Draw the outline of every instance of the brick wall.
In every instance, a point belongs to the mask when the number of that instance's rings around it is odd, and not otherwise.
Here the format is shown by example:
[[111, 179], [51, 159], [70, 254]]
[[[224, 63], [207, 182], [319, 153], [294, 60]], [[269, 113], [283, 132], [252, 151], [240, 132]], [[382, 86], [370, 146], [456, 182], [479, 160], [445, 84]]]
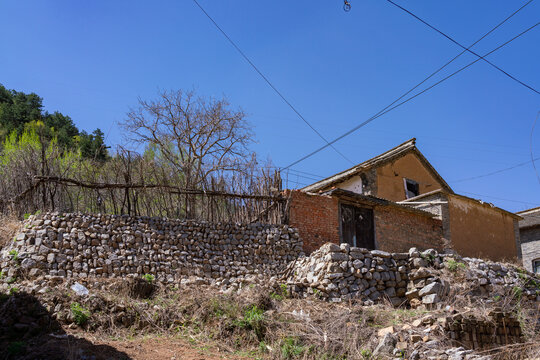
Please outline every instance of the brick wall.
[[376, 247], [381, 250], [393, 252], [406, 252], [412, 247], [416, 247], [420, 249], [425, 249], [432, 248], [442, 250], [443, 246], [442, 241], [443, 232], [442, 227], [442, 221], [415, 213], [388, 206], [377, 206], [374, 211], [376, 234]]
[[338, 199], [328, 196], [310, 195], [300, 191], [291, 190], [286, 192], [286, 196], [290, 195], [289, 225], [298, 229], [299, 233], [304, 245], [304, 252], [309, 253], [317, 249], [324, 244], [328, 242], [340, 243]]

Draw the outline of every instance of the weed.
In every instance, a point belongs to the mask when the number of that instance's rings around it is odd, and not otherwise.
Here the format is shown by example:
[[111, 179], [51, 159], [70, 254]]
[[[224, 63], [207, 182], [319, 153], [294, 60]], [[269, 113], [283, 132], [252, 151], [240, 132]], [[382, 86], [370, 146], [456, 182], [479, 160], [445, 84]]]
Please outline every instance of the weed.
[[245, 310], [244, 314], [243, 319], [237, 322], [237, 325], [240, 327], [253, 330], [257, 336], [260, 341], [264, 336], [264, 332], [265, 328], [264, 323], [265, 318], [264, 317], [264, 310], [260, 309], [257, 305], [252, 305]]
[[11, 284], [15, 283], [17, 279], [15, 278], [17, 277], [11, 277], [7, 279], [7, 283], [10, 284]]
[[7, 274], [3, 271], [0, 271], [0, 280], [2, 280], [6, 275]]
[[293, 337], [287, 337], [282, 340], [281, 347], [281, 353], [283, 358], [288, 359], [293, 359], [301, 356], [307, 351], [307, 347], [301, 345], [297, 339]]
[[501, 296], [499, 295], [495, 295], [493, 298], [494, 301], [497, 302], [501, 300]]
[[361, 355], [363, 359], [371, 359], [372, 355], [371, 351], [368, 349], [363, 349], [360, 351], [360, 355]]
[[71, 311], [74, 318], [75, 323], [80, 326], [84, 325], [88, 320], [90, 316], [90, 312], [85, 308], [83, 306], [76, 302], [75, 302], [71, 304]]
[[514, 286], [512, 290], [512, 292], [513, 296], [519, 300], [522, 296], [523, 294], [523, 290], [522, 288], [518, 286]]
[[10, 255], [12, 260], [17, 262], [19, 258], [18, 259], [19, 254], [17, 250], [15, 249], [13, 249], [9, 251], [9, 255]]
[[16, 287], [9, 287], [9, 294], [12, 295], [18, 292], [20, 290]]
[[433, 264], [435, 259], [435, 256], [431, 254], [421, 254], [421, 257], [425, 260], [430, 264]]
[[220, 318], [225, 317], [234, 318], [236, 313], [238, 309], [236, 303], [231, 302], [224, 299], [216, 298], [212, 298], [209, 305], [211, 313], [216, 317]]
[[266, 343], [263, 341], [262, 340], [259, 344], [259, 352], [264, 353], [266, 353], [268, 350]]
[[270, 295], [271, 298], [277, 301], [281, 301], [285, 299], [285, 298], [289, 296], [289, 293], [286, 284], [280, 284], [279, 289], [277, 292], [272, 292]]
[[30, 213], [25, 213], [24, 216], [24, 220], [28, 220], [31, 215]]
[[466, 268], [466, 264], [459, 262], [452, 258], [449, 258], [447, 261], [446, 265], [449, 271], [453, 272], [457, 272], [459, 270], [465, 270]]
[[155, 276], [151, 274], [144, 274], [142, 277], [145, 281], [151, 284], [155, 280]]

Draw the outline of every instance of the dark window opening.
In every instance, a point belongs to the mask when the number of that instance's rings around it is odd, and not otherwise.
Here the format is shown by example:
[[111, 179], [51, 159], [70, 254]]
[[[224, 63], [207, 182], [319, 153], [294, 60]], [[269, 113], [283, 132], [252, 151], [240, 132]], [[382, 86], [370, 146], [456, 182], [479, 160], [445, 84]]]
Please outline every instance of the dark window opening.
[[373, 210], [368, 208], [362, 208], [344, 204], [342, 204], [340, 209], [341, 221], [341, 243], [347, 243], [351, 246], [365, 248], [371, 250], [375, 248], [374, 235], [374, 225]]
[[415, 181], [410, 179], [404, 178], [404, 184], [406, 197], [407, 199], [415, 197], [419, 195], [419, 184]]
[[533, 265], [532, 267], [533, 273], [540, 274], [540, 259], [535, 259], [537, 260], [533, 260], [532, 265]]

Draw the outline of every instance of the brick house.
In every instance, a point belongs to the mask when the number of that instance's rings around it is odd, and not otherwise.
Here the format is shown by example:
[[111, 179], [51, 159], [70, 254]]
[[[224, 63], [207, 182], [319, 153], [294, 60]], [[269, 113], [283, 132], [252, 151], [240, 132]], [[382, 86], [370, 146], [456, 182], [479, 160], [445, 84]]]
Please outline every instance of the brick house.
[[353, 246], [390, 251], [405, 251], [412, 247], [442, 249], [446, 247], [452, 247], [464, 256], [486, 257], [495, 260], [520, 256], [519, 232], [517, 223], [520, 217], [514, 214], [474, 199], [457, 195], [417, 148], [414, 138], [382, 154], [346, 170], [296, 191], [289, 191], [289, 223], [299, 229], [304, 242], [304, 250], [309, 253], [328, 241], [336, 243], [346, 242]]
[[523, 265], [527, 270], [537, 273], [540, 273], [540, 207], [539, 207], [515, 213], [523, 218], [519, 222], [519, 226], [521, 245]]

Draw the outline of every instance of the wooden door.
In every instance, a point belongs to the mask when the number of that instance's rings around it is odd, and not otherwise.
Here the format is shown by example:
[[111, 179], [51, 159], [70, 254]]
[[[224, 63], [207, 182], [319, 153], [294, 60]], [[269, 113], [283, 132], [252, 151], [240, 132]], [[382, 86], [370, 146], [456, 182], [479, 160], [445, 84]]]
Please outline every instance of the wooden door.
[[348, 243], [350, 246], [359, 247], [370, 249], [374, 249], [374, 229], [373, 210], [368, 208], [363, 208], [350, 205], [342, 204], [341, 207], [341, 243]]

